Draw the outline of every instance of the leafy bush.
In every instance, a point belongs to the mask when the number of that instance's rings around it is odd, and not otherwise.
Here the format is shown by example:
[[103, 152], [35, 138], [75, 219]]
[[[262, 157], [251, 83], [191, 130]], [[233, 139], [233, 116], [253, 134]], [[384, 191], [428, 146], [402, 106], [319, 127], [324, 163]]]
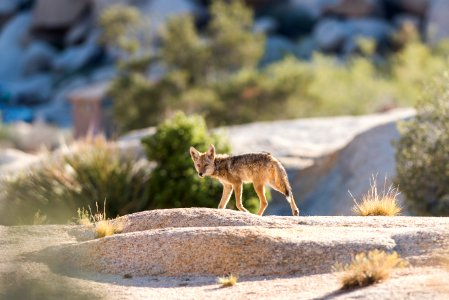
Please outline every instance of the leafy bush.
[[409, 208], [416, 213], [422, 215], [449, 216], [449, 210], [449, 133], [449, 74], [445, 73], [435, 78], [426, 88], [422, 99], [417, 108], [417, 115], [414, 119], [403, 122], [400, 127], [401, 138], [396, 145], [397, 176], [396, 181], [406, 198]]
[[95, 138], [78, 144], [76, 149], [62, 158], [52, 162], [43, 164], [28, 171], [2, 180], [0, 193], [3, 206], [0, 212], [0, 219], [3, 224], [30, 224], [37, 211], [47, 217], [46, 222], [51, 223], [66, 223], [76, 217], [77, 208], [92, 206], [97, 202], [107, 201], [108, 205], [106, 212], [108, 216], [121, 215], [141, 210], [148, 205], [147, 183], [149, 178], [149, 164], [144, 162], [135, 162], [131, 157], [120, 157], [118, 150], [102, 138]]
[[373, 250], [366, 253], [360, 253], [355, 256], [349, 264], [344, 265], [337, 263], [334, 267], [334, 271], [341, 272], [345, 272], [339, 277], [342, 284], [342, 289], [346, 289], [358, 287], [363, 287], [383, 281], [389, 277], [392, 269], [407, 266], [407, 262], [402, 259], [396, 252], [389, 254], [383, 251], [377, 250]]
[[[221, 183], [211, 178], [200, 178], [197, 174], [189, 153], [189, 147], [193, 146], [201, 151], [205, 151], [210, 144], [214, 144], [218, 153], [229, 153], [229, 145], [217, 135], [208, 133], [204, 119], [199, 116], [188, 117], [182, 113], [176, 113], [173, 117], [159, 125], [155, 134], [142, 141], [146, 151], [148, 159], [157, 163], [156, 167], [153, 171], [149, 183], [149, 190], [151, 201], [148, 208], [152, 209], [159, 208], [198, 207], [217, 207], [223, 190]], [[253, 189], [246, 187], [243, 194], [244, 205], [252, 212], [257, 211], [259, 201]]]

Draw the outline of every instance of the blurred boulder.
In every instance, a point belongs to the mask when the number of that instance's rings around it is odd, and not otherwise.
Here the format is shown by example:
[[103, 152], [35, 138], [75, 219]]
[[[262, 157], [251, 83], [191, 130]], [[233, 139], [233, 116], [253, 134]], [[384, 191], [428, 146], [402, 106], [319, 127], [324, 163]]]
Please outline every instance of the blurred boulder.
[[392, 23], [396, 28], [402, 28], [408, 24], [410, 24], [416, 29], [416, 33], [417, 32], [421, 31], [419, 30], [421, 26], [421, 21], [419, 17], [415, 16], [416, 15], [402, 13], [397, 15], [393, 18]]
[[65, 37], [64, 42], [65, 46], [68, 46], [77, 45], [81, 43], [87, 39], [91, 30], [95, 25], [95, 23], [91, 15], [87, 15], [71, 27], [67, 33]]
[[287, 39], [281, 36], [271, 36], [266, 39], [265, 44], [265, 51], [260, 63], [263, 66], [280, 60], [287, 55], [294, 53], [295, 47], [293, 43]]
[[26, 50], [23, 56], [23, 65], [22, 74], [26, 76], [32, 75], [43, 72], [47, 72], [51, 69], [53, 61], [56, 56], [56, 51], [53, 47], [48, 44], [44, 42], [37, 41], [32, 44]]
[[97, 44], [97, 34], [93, 34], [84, 44], [77, 46], [70, 47], [66, 49], [54, 60], [53, 67], [54, 70], [61, 73], [68, 73], [73, 72], [82, 68], [93, 62], [98, 59], [102, 55], [102, 51], [101, 47]]
[[366, 18], [362, 19], [352, 19], [347, 21], [348, 30], [349, 36], [346, 41], [343, 47], [343, 53], [348, 54], [357, 51], [358, 47], [358, 40], [360, 37], [369, 38], [373, 39], [376, 43], [376, 45], [383, 45], [387, 42], [393, 31], [393, 27], [388, 23], [382, 19], [372, 18]]
[[0, 1], [0, 29], [18, 10], [23, 0], [2, 0], [4, 1]]
[[70, 130], [65, 130], [40, 122], [36, 122], [31, 124], [23, 122], [16, 122], [8, 126], [8, 129], [11, 135], [11, 139], [15, 148], [27, 152], [36, 152], [44, 148], [50, 150], [55, 149], [60, 146], [62, 139], [66, 142], [71, 141]]
[[431, 44], [435, 44], [441, 41], [441, 40], [449, 38], [449, 1], [439, 0], [435, 0], [431, 2], [427, 15], [427, 23], [426, 28], [427, 42]]
[[386, 3], [392, 5], [402, 11], [414, 14], [420, 16], [425, 16], [429, 5], [433, 0], [386, 0]]
[[313, 35], [318, 49], [326, 52], [333, 51], [339, 51], [343, 45], [348, 35], [348, 27], [345, 22], [334, 19], [324, 19], [318, 23], [314, 30]]
[[64, 38], [68, 30], [74, 26], [83, 16], [89, 14], [91, 6], [91, 0], [36, 0], [33, 10], [33, 22], [32, 31], [34, 36], [59, 46], [64, 46]]
[[283, 4], [279, 4], [266, 12], [268, 16], [272, 17], [278, 22], [278, 33], [291, 38], [295, 38], [310, 32], [321, 15], [321, 6], [319, 1], [309, 0], [293, 0]]
[[376, 18], [366, 18], [362, 19], [347, 20], [347, 23], [350, 34], [355, 35], [361, 35], [373, 38], [379, 41], [387, 37], [391, 33], [392, 29], [391, 25], [386, 21], [382, 19]]
[[36, 2], [33, 11], [33, 27], [36, 28], [56, 29], [63, 28], [70, 28], [90, 7], [90, 0], [36, 0]]
[[10, 174], [14, 173], [18, 171], [23, 170], [29, 167], [33, 164], [38, 163], [42, 157], [38, 155], [27, 154], [27, 153], [14, 149], [0, 149], [0, 175]]
[[5, 80], [11, 81], [19, 78], [23, 63], [23, 58], [24, 50], [21, 44], [22, 39], [27, 35], [31, 21], [31, 15], [28, 13], [22, 13], [11, 19], [4, 27], [0, 34], [0, 81]]
[[324, 14], [328, 14], [342, 16], [350, 18], [359, 18], [368, 16], [379, 15], [381, 12], [381, 1], [377, 0], [325, 0], [322, 9]]
[[32, 105], [44, 103], [49, 101], [51, 97], [52, 91], [52, 76], [49, 74], [40, 74], [30, 77], [24, 78], [18, 81], [9, 83], [8, 82], [7, 87], [11, 96], [11, 102], [16, 104], [27, 105]]
[[275, 31], [278, 27], [277, 21], [270, 17], [263, 17], [256, 19], [253, 26], [253, 31], [258, 33], [271, 34]]

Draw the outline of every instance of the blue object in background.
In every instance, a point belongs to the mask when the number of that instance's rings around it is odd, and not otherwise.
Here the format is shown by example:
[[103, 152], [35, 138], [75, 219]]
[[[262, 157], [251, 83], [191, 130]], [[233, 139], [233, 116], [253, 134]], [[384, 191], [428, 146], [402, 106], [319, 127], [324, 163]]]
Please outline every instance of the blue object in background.
[[34, 117], [33, 111], [31, 109], [24, 107], [13, 107], [5, 105], [1, 103], [0, 104], [0, 119], [2, 123], [6, 124], [20, 121], [27, 122], [32, 122]]

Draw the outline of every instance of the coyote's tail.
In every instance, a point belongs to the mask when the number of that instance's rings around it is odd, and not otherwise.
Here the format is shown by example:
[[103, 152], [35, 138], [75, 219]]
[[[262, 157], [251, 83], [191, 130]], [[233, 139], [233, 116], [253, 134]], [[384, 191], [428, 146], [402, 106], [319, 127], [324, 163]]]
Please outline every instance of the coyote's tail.
[[276, 166], [275, 164], [276, 169], [275, 180], [275, 186], [278, 190], [278, 191], [282, 193], [288, 198], [292, 197], [292, 189], [289, 183], [288, 177], [285, 169], [279, 161], [276, 161]]
[[292, 214], [295, 216], [299, 216], [299, 210], [296, 205], [293, 195], [292, 189], [289, 182], [286, 170], [285, 169], [279, 161], [276, 161], [276, 170], [275, 181], [274, 186], [277, 190], [285, 195], [287, 200], [290, 204], [292, 210]]

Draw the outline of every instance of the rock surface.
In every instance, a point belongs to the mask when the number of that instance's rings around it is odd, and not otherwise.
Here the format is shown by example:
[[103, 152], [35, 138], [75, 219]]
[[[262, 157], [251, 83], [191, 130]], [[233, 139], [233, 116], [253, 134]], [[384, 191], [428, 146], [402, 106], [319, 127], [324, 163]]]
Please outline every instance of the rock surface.
[[[206, 209], [181, 209], [177, 210], [161, 210], [123, 216], [125, 233], [92, 241], [92, 229], [82, 226], [53, 225], [0, 227], [0, 299], [25, 299], [34, 298], [38, 295], [46, 299], [146, 299], [150, 298], [177, 299], [182, 295], [183, 299], [353, 299], [447, 299], [449, 292], [447, 285], [449, 273], [436, 262], [432, 253], [440, 247], [447, 246], [449, 223], [448, 218], [368, 217], [261, 217], [228, 210]], [[412, 263], [412, 267], [393, 271], [389, 280], [363, 289], [341, 291], [337, 273], [321, 273], [331, 268], [324, 263], [335, 263], [329, 257], [330, 250], [335, 249], [335, 258], [342, 259], [349, 257], [351, 253], [342, 254], [343, 250], [367, 249], [374, 246], [398, 251]], [[174, 277], [158, 276], [132, 276], [149, 269], [159, 274], [168, 266], [172, 267], [171, 272], [176, 274], [201, 272], [215, 264], [218, 270], [212, 270], [212, 275], [232, 269], [243, 271], [237, 284], [231, 288], [221, 288], [216, 282], [216, 276], [183, 275]], [[272, 270], [291, 270], [293, 274], [286, 276], [243, 276], [254, 272], [267, 273]], [[89, 267], [91, 271], [68, 269], [66, 264], [78, 267], [88, 260], [97, 260]], [[103, 272], [92, 271], [92, 267], [104, 266]], [[322, 256], [326, 261], [318, 261], [315, 266], [310, 262]], [[125, 264], [126, 268], [116, 269], [120, 261]], [[144, 268], [158, 263], [160, 268]], [[118, 275], [103, 273], [116, 270]], [[192, 269], [183, 266], [196, 263]], [[299, 275], [303, 273], [319, 273], [314, 275]], [[214, 261], [220, 254], [222, 261]], [[301, 264], [288, 265], [289, 261]], [[160, 261], [150, 261], [158, 256]], [[322, 248], [331, 244], [331, 249]], [[134, 263], [136, 268], [128, 269]], [[247, 270], [243, 268], [251, 263]], [[90, 252], [91, 258], [85, 257]], [[201, 227], [197, 227], [200, 219]]]
[[166, 210], [139, 213], [123, 217], [115, 222], [123, 223], [124, 233], [105, 238], [50, 249], [48, 254], [61, 264], [77, 269], [96, 271], [113, 274], [129, 274], [133, 276], [217, 276], [231, 273], [243, 276], [294, 275], [307, 275], [329, 273], [336, 261], [347, 262], [356, 253], [377, 249], [388, 251], [396, 251], [417, 266], [430, 262], [436, 251], [449, 247], [449, 218], [420, 218], [362, 217], [323, 219], [319, 217], [261, 217], [231, 210], [225, 210], [192, 208], [190, 209]]

